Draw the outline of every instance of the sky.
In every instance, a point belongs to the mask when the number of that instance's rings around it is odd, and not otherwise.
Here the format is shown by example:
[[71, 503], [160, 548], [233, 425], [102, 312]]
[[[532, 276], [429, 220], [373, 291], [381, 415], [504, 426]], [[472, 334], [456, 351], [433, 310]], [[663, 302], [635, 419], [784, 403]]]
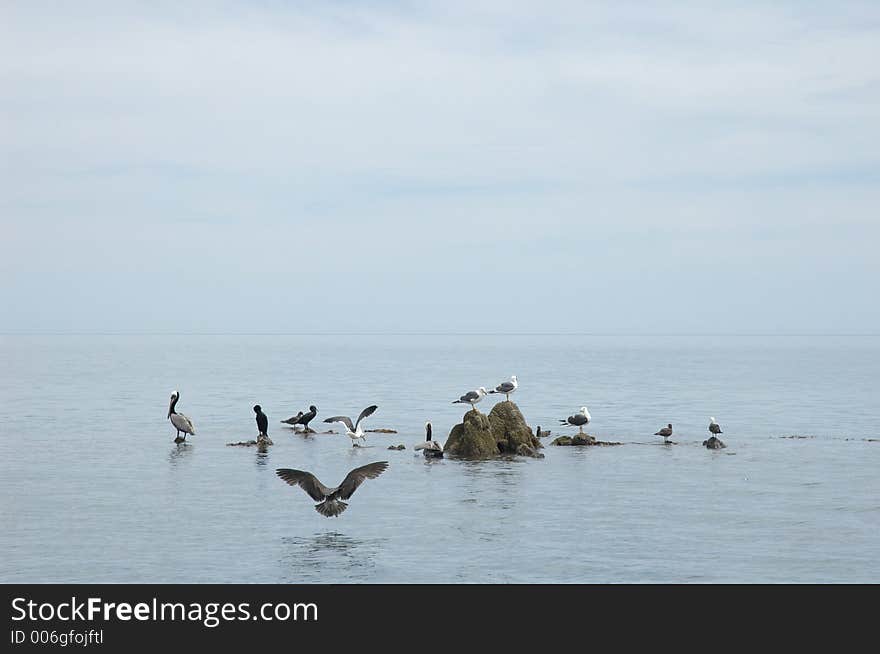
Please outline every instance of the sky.
[[0, 2], [0, 333], [366, 333], [379, 332], [534, 333], [880, 333], [880, 39], [880, 5], [874, 2], [551, 2], [11, 2]]

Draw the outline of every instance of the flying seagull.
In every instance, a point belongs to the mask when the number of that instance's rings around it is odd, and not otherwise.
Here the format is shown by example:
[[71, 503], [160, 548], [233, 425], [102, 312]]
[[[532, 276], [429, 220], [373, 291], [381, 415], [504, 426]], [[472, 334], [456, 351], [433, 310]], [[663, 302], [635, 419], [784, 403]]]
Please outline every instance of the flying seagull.
[[723, 433], [720, 426], [716, 421], [714, 417], [710, 417], [710, 423], [708, 429], [712, 435], [717, 435]]
[[363, 410], [358, 417], [357, 421], [353, 425], [350, 418], [346, 416], [334, 416], [324, 420], [325, 423], [333, 423], [338, 422], [344, 424], [347, 430], [346, 433], [353, 441], [353, 446], [357, 446], [356, 441], [359, 439], [365, 440], [364, 432], [360, 425], [363, 419], [373, 414], [377, 409], [378, 405], [371, 405]]
[[[182, 414], [176, 412], [176, 405], [180, 396], [179, 391], [175, 390], [171, 395], [169, 407], [167, 416], [175, 427], [177, 431], [175, 443], [184, 442], [187, 434], [195, 435], [194, 426], [190, 418]], [[180, 432], [184, 432], [184, 437], [180, 437]]]
[[474, 391], [470, 391], [463, 395], [457, 400], [452, 402], [453, 404], [458, 403], [470, 403], [473, 411], [475, 409], [474, 405], [482, 400], [487, 393], [486, 387], [480, 387]]
[[494, 390], [490, 391], [490, 394], [501, 393], [505, 394], [507, 400], [509, 401], [509, 395], [517, 390], [518, 384], [516, 376], [514, 375], [510, 377], [510, 381], [506, 381], [499, 384]]
[[587, 407], [581, 407], [579, 412], [572, 415], [564, 420], [560, 420], [561, 425], [579, 426], [579, 433], [583, 434], [583, 427], [591, 422], [591, 417]]
[[255, 405], [253, 409], [256, 415], [256, 421], [258, 428], [260, 436], [268, 436], [267, 430], [268, 428], [268, 418], [263, 412], [260, 405]]
[[443, 450], [442, 446], [438, 441], [432, 440], [432, 427], [430, 422], [426, 422], [425, 426], [426, 432], [426, 441], [418, 444], [414, 446], [414, 450], [424, 450], [423, 454], [427, 458], [443, 458]]
[[664, 442], [668, 442], [669, 437], [672, 435], [673, 431], [671, 422], [666, 427], [662, 428], [657, 432], [653, 435], [658, 435], [664, 437]]
[[367, 479], [374, 479], [384, 472], [389, 465], [387, 461], [381, 461], [368, 464], [351, 470], [339, 486], [333, 488], [329, 488], [322, 484], [312, 473], [293, 469], [276, 469], [276, 474], [291, 486], [300, 486], [313, 500], [320, 502], [315, 506], [315, 510], [325, 517], [337, 517], [347, 508], [348, 504], [342, 501], [349, 499], [358, 487]]

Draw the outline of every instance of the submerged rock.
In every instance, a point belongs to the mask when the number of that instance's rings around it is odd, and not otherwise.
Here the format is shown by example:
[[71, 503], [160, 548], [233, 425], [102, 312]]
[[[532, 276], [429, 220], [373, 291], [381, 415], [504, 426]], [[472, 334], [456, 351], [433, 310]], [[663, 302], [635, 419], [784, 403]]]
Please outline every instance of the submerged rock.
[[577, 433], [573, 437], [563, 436], [558, 437], [550, 444], [557, 446], [615, 446], [622, 444], [619, 442], [607, 442], [597, 440], [594, 436], [587, 434], [583, 434]]
[[378, 428], [376, 429], [368, 429], [363, 431], [366, 433], [377, 433], [390, 434], [394, 434], [398, 433], [395, 429], [382, 428]]
[[261, 436], [256, 440], [241, 441], [232, 443], [227, 443], [227, 446], [243, 446], [247, 447], [256, 446], [263, 448], [274, 444], [272, 440], [267, 436]]
[[453, 427], [443, 450], [449, 455], [465, 458], [488, 458], [504, 454], [517, 454], [541, 458], [536, 451], [543, 447], [526, 422], [516, 404], [510, 401], [497, 403], [487, 416], [474, 409], [466, 413], [462, 422]]
[[709, 449], [719, 449], [726, 448], [726, 446], [720, 439], [715, 436], [713, 436], [705, 441], [703, 441], [703, 445]]
[[406, 450], [405, 445], [401, 444], [400, 444], [396, 446], [394, 445], [388, 446], [387, 450]]
[[523, 443], [519, 445], [516, 451], [516, 454], [522, 456], [527, 456], [535, 458], [544, 458], [544, 454], [536, 451], [534, 448], [529, 445]]

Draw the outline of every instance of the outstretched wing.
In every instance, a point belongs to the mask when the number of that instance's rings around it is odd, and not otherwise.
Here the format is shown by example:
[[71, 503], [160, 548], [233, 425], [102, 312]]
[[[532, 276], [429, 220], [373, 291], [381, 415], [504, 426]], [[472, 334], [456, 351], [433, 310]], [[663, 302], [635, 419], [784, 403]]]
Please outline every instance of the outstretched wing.
[[337, 494], [341, 499], [348, 499], [363, 482], [367, 479], [372, 479], [377, 477], [385, 471], [389, 465], [387, 461], [382, 461], [373, 463], [351, 470], [340, 485]]
[[344, 424], [349, 430], [353, 432], [355, 431], [355, 427], [352, 423], [350, 418], [346, 416], [334, 416], [326, 419], [322, 422], [329, 423], [334, 423], [339, 422]]
[[357, 421], [355, 424], [355, 430], [360, 422], [365, 418], [373, 414], [377, 410], [378, 406], [376, 405], [371, 405], [363, 410], [358, 417]]
[[324, 501], [330, 493], [330, 489], [325, 486], [312, 474], [308, 472], [292, 469], [276, 469], [276, 474], [282, 479], [292, 486], [300, 486], [310, 497], [316, 501]]

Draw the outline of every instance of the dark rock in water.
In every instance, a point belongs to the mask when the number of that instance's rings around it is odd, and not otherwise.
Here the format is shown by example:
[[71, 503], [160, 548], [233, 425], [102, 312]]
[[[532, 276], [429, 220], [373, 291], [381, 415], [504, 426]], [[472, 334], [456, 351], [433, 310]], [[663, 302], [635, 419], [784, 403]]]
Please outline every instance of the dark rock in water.
[[499, 451], [491, 431], [491, 425], [487, 416], [474, 409], [465, 414], [463, 422], [455, 425], [452, 429], [443, 450], [451, 456], [457, 456], [465, 458], [488, 458], [498, 455]]
[[262, 448], [269, 446], [274, 444], [272, 440], [267, 436], [260, 435], [257, 440], [253, 440], [243, 441], [231, 443], [227, 443], [227, 446], [243, 446], [247, 447], [256, 446]]
[[517, 449], [516, 454], [522, 456], [527, 456], [535, 458], [544, 458], [544, 454], [536, 451], [533, 447], [522, 442]]
[[726, 446], [720, 439], [715, 436], [711, 436], [707, 441], [703, 441], [703, 445], [709, 449], [719, 449], [726, 448]]
[[579, 433], [572, 437], [566, 436], [561, 436], [552, 441], [551, 445], [562, 446], [612, 446], [621, 445], [621, 442], [610, 442], [600, 441], [588, 434], [581, 434]]
[[526, 422], [516, 404], [510, 401], [497, 403], [487, 416], [476, 410], [467, 411], [462, 423], [454, 426], [443, 449], [448, 455], [466, 458], [489, 458], [504, 454], [518, 454], [523, 444], [533, 451], [540, 449], [542, 445]]
[[389, 450], [405, 450], [405, 446], [402, 444], [400, 444], [396, 446], [392, 445], [387, 448]]
[[377, 433], [390, 434], [394, 434], [398, 433], [396, 430], [384, 428], [380, 428], [376, 429], [368, 429], [363, 431], [366, 433]]
[[497, 403], [489, 413], [490, 430], [500, 453], [515, 454], [521, 445], [525, 445], [535, 450], [542, 448], [543, 446], [534, 434], [516, 404], [510, 400]]

